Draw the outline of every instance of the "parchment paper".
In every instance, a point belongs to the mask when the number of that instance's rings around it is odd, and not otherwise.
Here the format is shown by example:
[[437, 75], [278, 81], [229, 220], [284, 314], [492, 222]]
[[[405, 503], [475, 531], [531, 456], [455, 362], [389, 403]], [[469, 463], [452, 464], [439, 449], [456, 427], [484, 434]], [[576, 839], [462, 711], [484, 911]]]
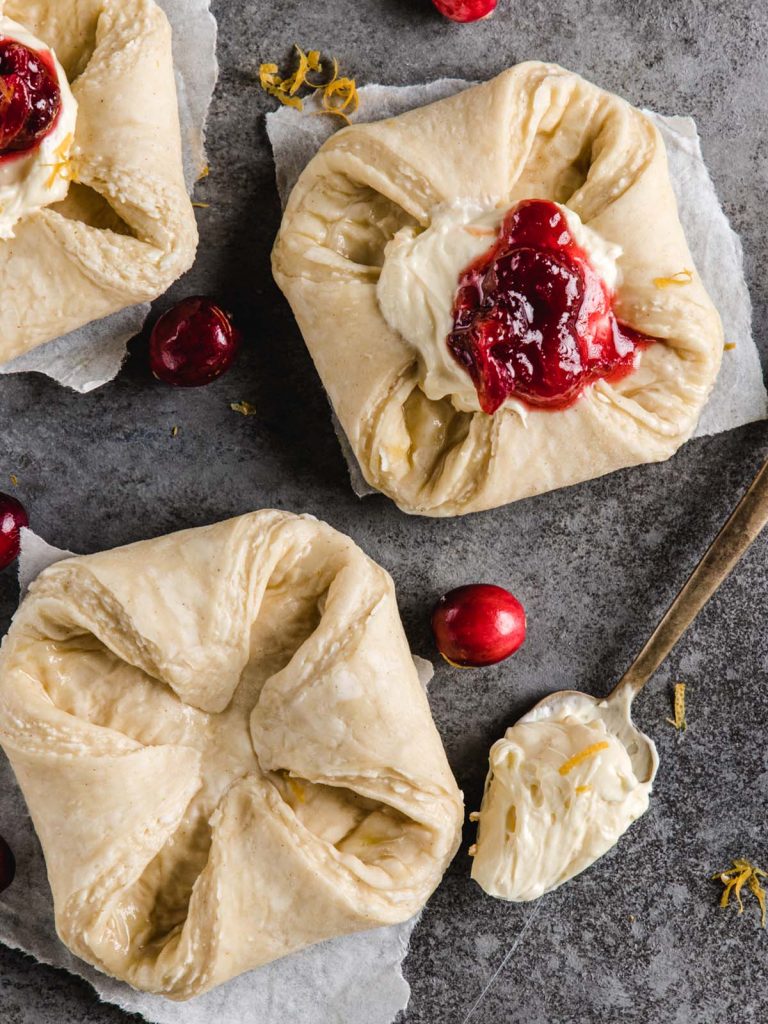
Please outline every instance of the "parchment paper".
[[[190, 194], [205, 163], [204, 126], [218, 74], [216, 54], [217, 24], [209, 9], [210, 0], [156, 0], [168, 17], [172, 27], [176, 85], [178, 94], [185, 177]], [[145, 303], [124, 309], [101, 320], [93, 322], [18, 357], [0, 367], [1, 374], [37, 371], [80, 393], [86, 393], [113, 379], [119, 371], [125, 357], [127, 342], [141, 331], [151, 306]]]
[[[400, 925], [368, 931], [325, 942], [241, 976], [196, 999], [181, 1003], [137, 992], [125, 984], [105, 976], [71, 954], [56, 936], [51, 898], [41, 849], [11, 767], [0, 751], [0, 832], [9, 842], [17, 859], [17, 875], [13, 884], [0, 895], [0, 942], [33, 955], [37, 960], [63, 968], [88, 980], [102, 999], [159, 1024], [388, 1024], [407, 1004], [410, 992], [401, 967], [417, 917]], [[52, 547], [28, 529], [23, 530], [19, 580], [23, 597], [31, 581], [47, 566], [73, 553]], [[426, 687], [434, 671], [429, 660], [413, 657], [421, 682]]]
[[[767, 417], [768, 405], [758, 352], [751, 331], [751, 303], [744, 275], [741, 243], [719, 202], [701, 152], [700, 139], [692, 117], [666, 116], [644, 111], [659, 127], [667, 149], [671, 177], [681, 219], [695, 264], [723, 320], [726, 342], [735, 343], [736, 349], [725, 351], [719, 377], [693, 437], [715, 434]], [[334, 129], [331, 118], [312, 117], [285, 107], [267, 115], [267, 130], [274, 154], [277, 185], [283, 207], [301, 171]], [[355, 120], [376, 121], [446, 97], [474, 84], [459, 79], [441, 79], [425, 85], [413, 87], [366, 86], [360, 89], [360, 110]], [[347, 462], [354, 491], [360, 496], [373, 493], [364, 478], [347, 439], [334, 415], [334, 425]]]

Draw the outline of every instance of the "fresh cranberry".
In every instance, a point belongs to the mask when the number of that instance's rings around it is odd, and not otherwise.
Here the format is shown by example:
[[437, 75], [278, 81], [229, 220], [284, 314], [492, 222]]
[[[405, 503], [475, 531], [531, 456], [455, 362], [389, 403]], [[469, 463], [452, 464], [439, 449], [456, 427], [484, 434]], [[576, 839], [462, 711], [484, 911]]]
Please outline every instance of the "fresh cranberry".
[[20, 529], [29, 525], [28, 515], [21, 503], [16, 499], [8, 494], [0, 493], [0, 569], [4, 569], [17, 558], [20, 550]]
[[8, 843], [0, 836], [0, 893], [10, 886], [15, 876], [16, 864], [14, 855]]
[[592, 266], [585, 251], [574, 240], [565, 217], [556, 204], [541, 199], [520, 202], [505, 217], [495, 245], [462, 273], [453, 306], [454, 327], [447, 340], [453, 356], [472, 376], [483, 412], [491, 414], [509, 397], [516, 397], [532, 407], [565, 408], [574, 403], [586, 386], [599, 379], [617, 380], [633, 370], [637, 350], [655, 340], [619, 323], [613, 313], [611, 292]]
[[48, 55], [38, 53], [18, 42], [10, 39], [0, 40], [0, 153], [6, 154], [30, 149], [39, 143], [52, 129], [61, 108], [61, 92], [53, 63]]
[[438, 650], [447, 661], [459, 667], [479, 667], [494, 664], [512, 655], [522, 644], [526, 635], [526, 620], [524, 608], [518, 600], [504, 588], [488, 584], [473, 584], [459, 587], [450, 591], [441, 598], [433, 610], [431, 624]]
[[155, 378], [177, 387], [194, 387], [207, 384], [219, 377], [231, 366], [240, 345], [240, 334], [224, 311], [209, 299], [202, 297], [191, 297], [182, 301], [162, 315], [152, 330], [149, 350], [150, 366]]
[[495, 9], [497, 5], [497, 0], [433, 0], [434, 5], [441, 14], [454, 21], [463, 23], [476, 21], [488, 17]]

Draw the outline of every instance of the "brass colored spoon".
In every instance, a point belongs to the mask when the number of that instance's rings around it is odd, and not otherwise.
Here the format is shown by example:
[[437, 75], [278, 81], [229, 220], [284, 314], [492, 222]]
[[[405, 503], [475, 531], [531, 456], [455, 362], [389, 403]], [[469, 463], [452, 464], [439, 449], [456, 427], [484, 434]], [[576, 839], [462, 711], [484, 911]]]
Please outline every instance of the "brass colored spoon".
[[545, 720], [566, 709], [591, 719], [602, 718], [609, 732], [617, 736], [629, 753], [638, 782], [652, 782], [658, 766], [658, 756], [653, 741], [636, 727], [631, 720], [631, 702], [653, 675], [699, 612], [729, 574], [768, 522], [768, 464], [767, 460], [725, 524], [721, 529], [641, 651], [609, 695], [601, 700], [579, 691], [559, 691], [544, 698], [519, 721], [528, 722]]

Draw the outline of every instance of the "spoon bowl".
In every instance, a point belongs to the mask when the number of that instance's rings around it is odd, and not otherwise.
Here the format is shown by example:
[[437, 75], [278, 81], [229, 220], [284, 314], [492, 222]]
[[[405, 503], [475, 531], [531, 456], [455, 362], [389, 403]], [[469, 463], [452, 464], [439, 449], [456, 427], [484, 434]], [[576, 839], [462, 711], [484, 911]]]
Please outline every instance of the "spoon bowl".
[[626, 750], [630, 758], [635, 776], [640, 783], [652, 783], [657, 772], [659, 761], [657, 750], [652, 739], [636, 727], [631, 718], [631, 706], [636, 692], [619, 684], [606, 698], [597, 698], [581, 691], [568, 690], [556, 692], [544, 698], [519, 720], [528, 723], [563, 717], [569, 714], [583, 722], [602, 720], [608, 733], [616, 737]]

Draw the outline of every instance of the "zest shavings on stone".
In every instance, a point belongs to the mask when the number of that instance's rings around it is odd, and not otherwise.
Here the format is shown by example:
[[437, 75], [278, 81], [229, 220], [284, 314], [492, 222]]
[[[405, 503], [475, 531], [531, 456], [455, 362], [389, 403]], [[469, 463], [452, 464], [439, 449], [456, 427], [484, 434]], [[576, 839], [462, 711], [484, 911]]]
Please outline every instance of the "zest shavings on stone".
[[685, 700], [686, 683], [676, 683], [674, 687], [674, 718], [667, 718], [666, 721], [679, 731], [685, 731], [687, 728]]
[[693, 270], [686, 268], [668, 277], [658, 277], [653, 279], [653, 283], [656, 288], [663, 289], [670, 287], [685, 285], [691, 283], [693, 279]]
[[713, 880], [719, 880], [725, 887], [720, 902], [720, 908], [728, 907], [731, 894], [735, 896], [738, 907], [738, 914], [742, 914], [744, 909], [741, 895], [742, 889], [746, 886], [756, 898], [760, 907], [762, 928], [766, 928], [766, 892], [761, 883], [761, 879], [768, 877], [768, 873], [753, 865], [746, 858], [732, 860], [732, 867], [712, 876]]
[[236, 402], [230, 403], [230, 409], [244, 416], [252, 416], [257, 414], [257, 407], [247, 401]]
[[332, 59], [332, 70], [324, 82], [309, 77], [310, 72], [323, 73], [324, 64], [318, 50], [304, 51], [296, 45], [298, 65], [291, 75], [284, 78], [280, 76], [278, 65], [274, 63], [261, 63], [259, 70], [260, 87], [283, 104], [298, 110], [303, 111], [303, 99], [299, 94], [302, 89], [309, 90], [319, 96], [322, 108], [314, 113], [340, 117], [346, 124], [350, 123], [349, 115], [357, 111], [359, 100], [355, 79], [338, 75], [339, 67], [336, 58]]
[[558, 770], [560, 775], [565, 776], [574, 768], [584, 761], [610, 746], [607, 741], [601, 741], [591, 745], [574, 755], [563, 763]]

